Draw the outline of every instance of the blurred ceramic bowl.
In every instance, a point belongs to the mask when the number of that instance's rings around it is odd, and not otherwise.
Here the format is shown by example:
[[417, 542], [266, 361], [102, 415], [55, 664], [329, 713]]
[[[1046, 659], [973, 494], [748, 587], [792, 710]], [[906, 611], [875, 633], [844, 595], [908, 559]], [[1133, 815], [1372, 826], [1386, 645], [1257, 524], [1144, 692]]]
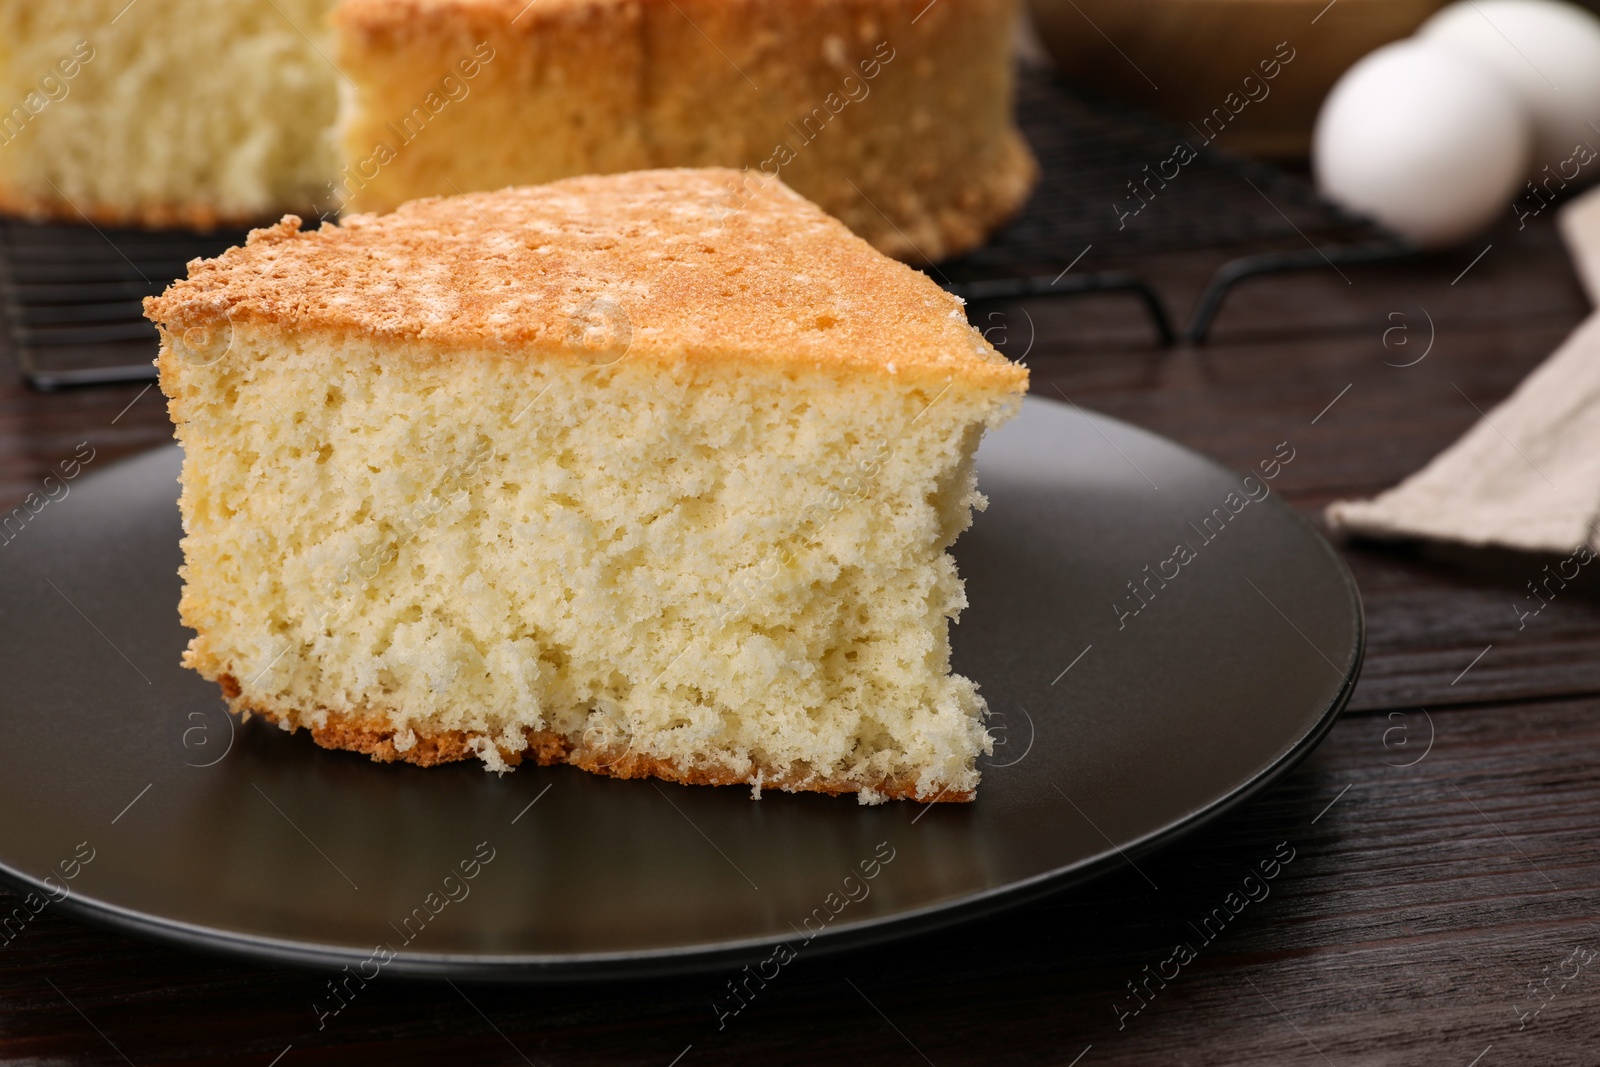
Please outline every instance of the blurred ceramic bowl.
[[1205, 140], [1248, 154], [1285, 160], [1307, 156], [1319, 106], [1342, 72], [1382, 44], [1408, 36], [1445, 3], [1441, 0], [1242, 0], [1028, 0], [1040, 37], [1063, 77], [1077, 85], [1126, 100], [1194, 127]]

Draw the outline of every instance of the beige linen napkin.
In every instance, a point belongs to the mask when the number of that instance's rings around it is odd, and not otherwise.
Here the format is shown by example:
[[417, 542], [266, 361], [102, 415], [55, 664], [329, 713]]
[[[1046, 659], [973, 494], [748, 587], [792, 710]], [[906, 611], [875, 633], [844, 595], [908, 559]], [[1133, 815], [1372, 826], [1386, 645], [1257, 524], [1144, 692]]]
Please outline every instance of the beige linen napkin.
[[1600, 187], [1570, 202], [1562, 210], [1558, 218], [1559, 228], [1575, 264], [1582, 283], [1593, 304], [1600, 308]]
[[[1490, 411], [1456, 443], [1407, 480], [1369, 501], [1339, 501], [1326, 510], [1330, 526], [1337, 532], [1381, 538], [1422, 538], [1533, 551], [1565, 552], [1586, 544], [1600, 550], [1595, 528], [1600, 515], [1600, 313], [1593, 314], [1503, 402]], [[1600, 192], [1599, 188], [1570, 203], [1561, 213], [1561, 230], [1591, 301], [1600, 306]]]

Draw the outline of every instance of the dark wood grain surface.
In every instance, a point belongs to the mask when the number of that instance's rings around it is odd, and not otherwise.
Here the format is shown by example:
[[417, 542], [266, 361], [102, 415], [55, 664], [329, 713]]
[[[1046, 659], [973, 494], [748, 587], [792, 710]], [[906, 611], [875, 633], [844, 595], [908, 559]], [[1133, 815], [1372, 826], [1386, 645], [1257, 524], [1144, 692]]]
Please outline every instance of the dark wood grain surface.
[[[46, 912], [0, 951], [0, 1061], [11, 1063], [232, 1063], [463, 1062], [555, 1064], [1113, 1064], [1435, 1064], [1600, 1064], [1600, 597], [1576, 587], [1519, 629], [1515, 607], [1544, 560], [1344, 546], [1364, 596], [1370, 631], [1366, 668], [1349, 709], [1314, 756], [1259, 800], [1142, 865], [1151, 882], [1130, 871], [982, 921], [876, 948], [796, 964], [723, 1029], [712, 1008], [726, 975], [554, 988], [503, 988], [382, 980], [320, 1032], [310, 1005], [322, 983], [313, 973], [245, 965], [126, 938]], [[1287, 439], [1298, 451], [1280, 484], [1289, 500], [1315, 519], [1329, 500], [1384, 489], [1446, 447], [1546, 355], [1589, 311], [1547, 215], [1522, 233], [1508, 227], [1459, 252], [1404, 264], [1311, 271], [1251, 281], [1228, 302], [1209, 346], [1157, 350], [1133, 304], [1118, 295], [997, 308], [1013, 356], [1028, 346], [1036, 393], [1055, 394], [1159, 432], [1240, 468]], [[170, 439], [162, 397], [137, 385], [39, 396], [0, 365], [0, 501], [16, 502], [84, 440], [97, 449], [96, 467]], [[1224, 900], [1261, 861], [1292, 853], [1266, 898], [1252, 902], [1168, 981], [1147, 980]], [[1139, 262], [1181, 315], [1222, 254], [1192, 251]]]

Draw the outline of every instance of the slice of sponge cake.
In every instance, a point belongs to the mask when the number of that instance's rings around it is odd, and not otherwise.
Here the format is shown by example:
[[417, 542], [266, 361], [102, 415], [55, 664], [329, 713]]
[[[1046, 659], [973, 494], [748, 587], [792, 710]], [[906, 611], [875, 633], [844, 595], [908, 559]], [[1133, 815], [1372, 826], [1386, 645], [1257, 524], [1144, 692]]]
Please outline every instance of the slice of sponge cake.
[[960, 303], [923, 275], [888, 259], [780, 183], [765, 184], [736, 215], [718, 210], [730, 171], [665, 169], [425, 201], [305, 233], [293, 217], [208, 262], [145, 306], [161, 331], [160, 379], [183, 446], [184, 622], [196, 631], [185, 662], [222, 686], [235, 709], [309, 731], [320, 744], [426, 765], [475, 755], [496, 770], [530, 757], [618, 776], [931, 800], [971, 800], [988, 740], [975, 684], [950, 672], [948, 626], [966, 601], [948, 548], [980, 505], [972, 462], [981, 434], [1013, 413], [1028, 378], [967, 325]]

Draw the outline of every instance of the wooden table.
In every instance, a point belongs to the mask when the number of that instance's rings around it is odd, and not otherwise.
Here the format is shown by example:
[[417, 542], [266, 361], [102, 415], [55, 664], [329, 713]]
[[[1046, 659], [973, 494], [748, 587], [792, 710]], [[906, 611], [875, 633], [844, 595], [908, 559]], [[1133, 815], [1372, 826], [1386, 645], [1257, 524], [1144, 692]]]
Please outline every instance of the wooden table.
[[[313, 974], [213, 959], [105, 932], [47, 911], [0, 952], [0, 1058], [6, 1062], [311, 1064], [372, 1061], [585, 1064], [895, 1063], [1469, 1065], [1600, 1063], [1600, 770], [1600, 603], [1574, 588], [1520, 628], [1515, 608], [1544, 561], [1522, 558], [1456, 560], [1361, 545], [1344, 550], [1364, 594], [1370, 631], [1366, 670], [1349, 709], [1316, 754], [1258, 801], [1142, 865], [1156, 886], [1130, 871], [987, 920], [869, 950], [792, 965], [781, 982], [720, 1031], [711, 1005], [727, 975], [557, 988], [497, 988], [385, 980], [319, 1033], [310, 1005], [323, 983]], [[1206, 348], [1155, 349], [1133, 305], [1118, 295], [1027, 307], [1039, 331], [1029, 358], [1039, 394], [1058, 386], [1077, 402], [1154, 430], [1241, 468], [1286, 439], [1298, 452], [1279, 486], [1310, 517], [1332, 499], [1384, 489], [1449, 444], [1554, 348], [1588, 310], [1547, 215], [1520, 233], [1508, 227], [1464, 250], [1425, 261], [1262, 278], [1237, 291]], [[162, 397], [136, 386], [38, 396], [0, 367], [0, 501], [17, 501], [86, 439], [105, 462], [169, 439]], [[1292, 865], [1173, 981], [1129, 990], [1280, 845], [1295, 850]], [[1140, 262], [1180, 313], [1189, 307], [1220, 254], [1192, 252]], [[1013, 356], [1026, 320], [1010, 309]]]

